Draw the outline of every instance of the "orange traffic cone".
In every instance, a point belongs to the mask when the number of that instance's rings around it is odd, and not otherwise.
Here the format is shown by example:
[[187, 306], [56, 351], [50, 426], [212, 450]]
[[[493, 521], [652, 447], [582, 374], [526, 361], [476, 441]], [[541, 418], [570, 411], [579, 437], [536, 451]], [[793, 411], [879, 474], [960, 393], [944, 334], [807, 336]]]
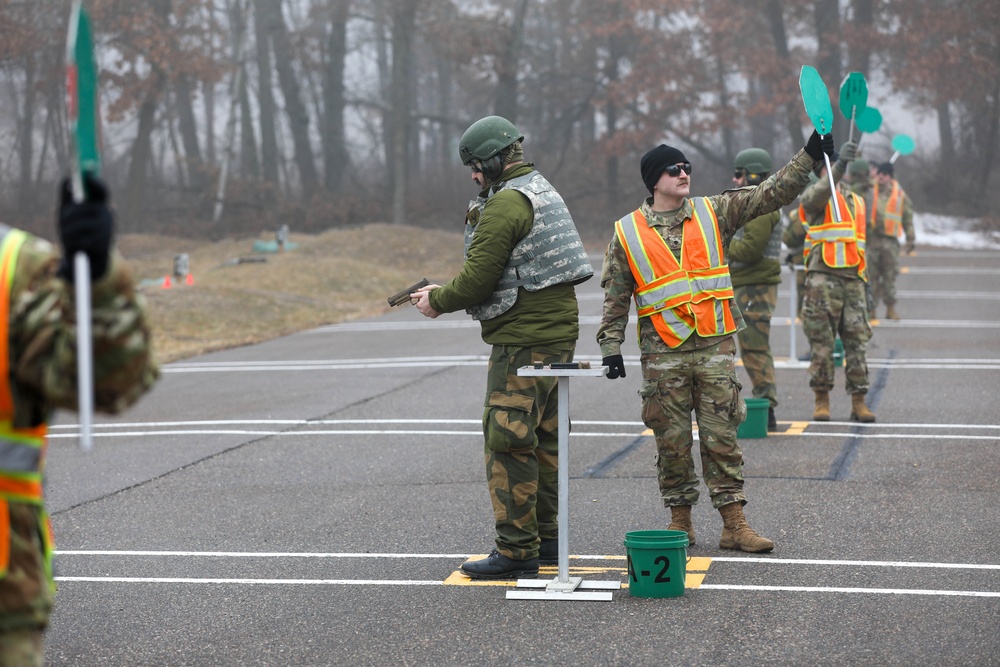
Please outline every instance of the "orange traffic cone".
[[165, 276], [164, 280], [161, 286], [162, 289], [168, 289], [172, 287], [171, 277], [168, 275], [166, 276]]
[[189, 273], [188, 273], [185, 278], [185, 284], [189, 286], [190, 286], [194, 285], [194, 281], [193, 274]]

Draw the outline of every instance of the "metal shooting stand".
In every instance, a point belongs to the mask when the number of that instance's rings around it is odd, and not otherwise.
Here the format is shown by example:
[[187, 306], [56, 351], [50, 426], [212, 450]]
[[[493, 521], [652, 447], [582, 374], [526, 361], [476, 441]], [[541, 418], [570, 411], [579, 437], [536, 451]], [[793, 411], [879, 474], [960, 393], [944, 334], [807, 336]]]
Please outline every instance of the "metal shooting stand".
[[518, 376], [558, 377], [558, 576], [550, 581], [542, 579], [518, 579], [516, 588], [506, 593], [506, 599], [612, 601], [612, 591], [621, 589], [621, 581], [583, 581], [580, 576], [569, 577], [568, 522], [568, 446], [570, 422], [569, 417], [569, 381], [571, 377], [600, 377], [606, 375], [608, 367], [589, 368], [589, 363], [556, 364], [552, 367], [525, 366], [518, 369]]

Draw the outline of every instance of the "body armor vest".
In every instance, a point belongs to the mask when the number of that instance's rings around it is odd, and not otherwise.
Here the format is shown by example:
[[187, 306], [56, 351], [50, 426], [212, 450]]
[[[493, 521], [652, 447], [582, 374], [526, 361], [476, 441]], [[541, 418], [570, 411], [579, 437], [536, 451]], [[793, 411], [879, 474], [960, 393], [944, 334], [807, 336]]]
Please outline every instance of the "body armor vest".
[[[561, 283], [578, 284], [590, 278], [594, 272], [581, 239], [566, 205], [561, 196], [539, 172], [533, 171], [525, 175], [506, 182], [496, 192], [513, 189], [525, 195], [531, 203], [534, 217], [531, 230], [512, 250], [501, 279], [488, 299], [465, 310], [476, 320], [487, 320], [499, 316], [511, 308], [516, 301], [519, 286], [533, 292]], [[465, 232], [465, 252], [467, 256], [478, 225], [467, 224]], [[492, 193], [486, 197], [480, 197], [470, 203], [469, 212], [477, 208], [480, 215], [488, 200], [497, 193]], [[469, 217], [479, 220], [479, 215]]]

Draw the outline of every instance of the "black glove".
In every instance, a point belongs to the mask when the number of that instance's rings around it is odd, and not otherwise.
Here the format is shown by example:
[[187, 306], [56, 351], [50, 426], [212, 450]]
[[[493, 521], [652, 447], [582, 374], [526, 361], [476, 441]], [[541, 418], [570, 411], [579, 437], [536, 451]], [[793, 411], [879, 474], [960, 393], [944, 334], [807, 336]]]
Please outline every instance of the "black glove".
[[805, 152], [816, 161], [822, 160], [824, 153], [829, 156], [833, 155], [835, 151], [835, 146], [832, 132], [825, 135], [819, 135], [818, 131], [814, 130], [807, 143], [804, 148]]
[[85, 200], [79, 204], [73, 201], [72, 191], [69, 179], [65, 179], [62, 183], [58, 216], [58, 231], [64, 253], [59, 272], [60, 276], [71, 283], [74, 279], [74, 257], [77, 252], [84, 252], [89, 259], [91, 280], [94, 281], [102, 277], [107, 271], [114, 226], [113, 215], [108, 205], [108, 189], [100, 179], [85, 173], [84, 180]]
[[621, 354], [603, 357], [602, 364], [608, 367], [608, 370], [606, 377], [610, 379], [615, 379], [626, 376], [623, 358]]

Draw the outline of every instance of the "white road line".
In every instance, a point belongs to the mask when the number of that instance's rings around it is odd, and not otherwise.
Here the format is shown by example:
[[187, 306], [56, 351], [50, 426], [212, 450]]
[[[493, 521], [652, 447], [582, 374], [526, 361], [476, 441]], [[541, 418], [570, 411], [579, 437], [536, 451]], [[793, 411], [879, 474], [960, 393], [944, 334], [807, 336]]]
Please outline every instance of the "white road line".
[[[161, 370], [165, 373], [271, 372], [312, 371], [338, 371], [407, 368], [485, 367], [489, 358], [481, 355], [472, 356], [382, 358], [341, 360], [261, 361], [211, 362], [182, 362], [166, 365]], [[940, 370], [945, 369], [987, 371], [1000, 369], [1000, 359], [941, 359], [935, 358], [921, 359], [913, 358], [899, 359], [867, 358], [867, 364], [873, 368]], [[599, 357], [583, 355], [575, 357], [579, 361], [601, 362]], [[624, 358], [628, 365], [639, 365], [639, 356], [635, 355]], [[990, 323], [990, 327], [1000, 327], [1000, 322]]]
[[[142, 422], [102, 423], [93, 424], [93, 428], [130, 428], [184, 426], [249, 425], [324, 425], [357, 424], [457, 424], [480, 425], [481, 419], [383, 419], [296, 419], [292, 420], [274, 419], [248, 420], [206, 420]], [[864, 429], [898, 428], [955, 429], [983, 429], [1000, 430], [1000, 424], [958, 424], [896, 423], [885, 422], [868, 424], [845, 421], [831, 421], [827, 422], [807, 422], [814, 425], [833, 426], [843, 426]], [[572, 419], [573, 426], [607, 426], [645, 428], [641, 421], [583, 420]], [[79, 424], [58, 424], [50, 426], [50, 430], [69, 429], [77, 429]], [[790, 421], [781, 421], [778, 423], [794, 423]]]
[[362, 580], [340, 579], [224, 579], [198, 578], [120, 577], [71, 577], [58, 576], [54, 578], [58, 582], [100, 582], [123, 583], [169, 583], [192, 584], [288, 585], [388, 585], [411, 586], [441, 586], [444, 582], [440, 580]]
[[[354, 552], [265, 552], [138, 550], [56, 550], [54, 554], [65, 556], [125, 556], [150, 557], [258, 558], [351, 559], [444, 559], [449, 560], [466, 559], [481, 554], [467, 553], [408, 553], [390, 552], [386, 553]], [[1000, 570], [1000, 564], [920, 562], [915, 561], [838, 560], [828, 559], [797, 559], [758, 557], [714, 557], [707, 557], [713, 562], [726, 562], [760, 564], [822, 565], [833, 566], [948, 569]], [[624, 560], [624, 556], [593, 554], [589, 555], [571, 555], [572, 560]]]
[[865, 588], [816, 587], [794, 586], [740, 585], [710, 584], [701, 584], [697, 589], [762, 591], [833, 593], [852, 593], [877, 594], [943, 596], [989, 597], [1000, 598], [1000, 592], [986, 591], [933, 590], [925, 589], [887, 589]]

